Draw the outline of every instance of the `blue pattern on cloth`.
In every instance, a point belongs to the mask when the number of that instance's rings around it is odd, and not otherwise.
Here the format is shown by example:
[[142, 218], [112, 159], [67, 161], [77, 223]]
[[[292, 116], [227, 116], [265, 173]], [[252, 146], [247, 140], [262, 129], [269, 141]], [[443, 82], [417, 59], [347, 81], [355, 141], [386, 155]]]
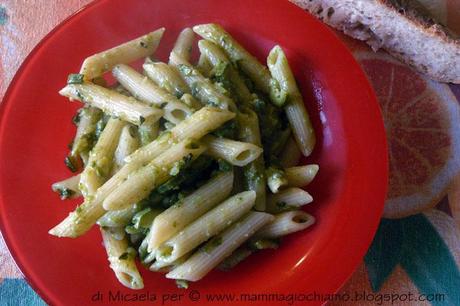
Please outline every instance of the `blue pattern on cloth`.
[[0, 306], [45, 306], [47, 305], [33, 290], [24, 279], [4, 279], [0, 281]]

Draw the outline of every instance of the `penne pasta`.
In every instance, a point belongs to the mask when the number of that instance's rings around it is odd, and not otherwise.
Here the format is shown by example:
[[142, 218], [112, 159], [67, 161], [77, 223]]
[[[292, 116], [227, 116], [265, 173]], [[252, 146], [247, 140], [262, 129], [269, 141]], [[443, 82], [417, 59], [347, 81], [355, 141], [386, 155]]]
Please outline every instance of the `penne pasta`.
[[271, 51], [267, 59], [267, 64], [273, 77], [278, 83], [280, 88], [288, 94], [288, 101], [284, 107], [288, 119], [296, 140], [303, 155], [305, 156], [309, 156], [313, 150], [316, 142], [316, 137], [308, 113], [306, 109], [300, 92], [297, 86], [296, 82], [285, 55], [281, 47], [275, 46]]
[[191, 254], [189, 253], [182, 256], [173, 262], [171, 263], [166, 262], [162, 261], [156, 261], [152, 264], [150, 265], [149, 269], [150, 271], [161, 272], [168, 272], [176, 267], [177, 267], [182, 264], [189, 258]]
[[80, 174], [73, 176], [64, 180], [52, 184], [52, 190], [58, 193], [60, 196], [62, 200], [67, 199], [71, 199], [76, 198], [82, 195], [80, 189], [79, 191], [78, 185], [80, 181]]
[[80, 179], [79, 188], [85, 198], [88, 197], [93, 196], [98, 188], [107, 180], [111, 172], [111, 169], [113, 165], [113, 158], [121, 132], [125, 123], [120, 120], [111, 118], [102, 132], [101, 135], [93, 149], [90, 153], [87, 165], [81, 174]]
[[118, 240], [122, 240], [126, 237], [126, 233], [123, 227], [105, 227], [104, 230], [108, 232], [112, 237], [113, 239]]
[[299, 231], [303, 230], [315, 223], [315, 218], [309, 214], [305, 212], [301, 211], [288, 211], [275, 215], [275, 219], [260, 229], [254, 236], [256, 238], [276, 238], [280, 237]]
[[196, 220], [176, 235], [162, 244], [158, 249], [156, 253], [156, 259], [165, 262], [172, 262], [193, 249], [203, 242], [215, 235], [234, 222], [249, 211], [253, 207], [255, 199], [255, 192], [251, 191], [247, 191], [238, 194], [228, 199], [205, 214]]
[[219, 25], [215, 24], [201, 24], [193, 27], [194, 32], [206, 39], [222, 47], [233, 62], [238, 62], [238, 64], [241, 68], [251, 79], [262, 92], [266, 93], [270, 93], [270, 84], [271, 78], [268, 69], [263, 65], [253, 56], [247, 51], [228, 33]]
[[[88, 232], [94, 224], [99, 225], [110, 266], [119, 282], [130, 289], [142, 289], [144, 284], [135, 262], [136, 257], [151, 271], [167, 273], [166, 278], [174, 279], [178, 288], [188, 288], [188, 281], [200, 280], [215, 267], [227, 270], [258, 250], [278, 249], [282, 236], [307, 228], [316, 221], [313, 217], [298, 209], [314, 200], [309, 193], [299, 188], [311, 183], [320, 168], [315, 164], [295, 166], [302, 154], [308, 156], [312, 151], [316, 140], [302, 97], [282, 49], [275, 45], [267, 59], [268, 67], [263, 65], [218, 24], [203, 24], [181, 30], [169, 55], [169, 64], [160, 61], [154, 54], [163, 35], [164, 28], [85, 58], [79, 74], [70, 74], [60, 95], [85, 103], [73, 120], [78, 129], [65, 163], [73, 173], [83, 168], [81, 173], [52, 185], [52, 189], [65, 199], [83, 195], [83, 202], [63, 220], [48, 232], [53, 236], [76, 238]], [[195, 67], [191, 55], [196, 33], [202, 37], [198, 42], [200, 57]], [[143, 72], [139, 72], [129, 64], [142, 59]], [[111, 72], [116, 82], [112, 85], [104, 73]]]
[[303, 187], [311, 183], [317, 174], [318, 170], [319, 170], [319, 166], [315, 164], [311, 164], [309, 165], [286, 168], [284, 170], [289, 186], [298, 187]]
[[210, 62], [205, 54], [201, 52], [200, 55], [198, 62], [196, 66], [196, 67], [201, 74], [205, 77], [209, 78], [212, 68], [212, 66]]
[[286, 176], [283, 170], [273, 166], [270, 167], [265, 170], [265, 174], [267, 179], [267, 184], [269, 188], [272, 193], [278, 193], [281, 187], [287, 186], [288, 185], [288, 181]]
[[184, 59], [188, 61], [190, 61], [191, 54], [193, 42], [194, 40], [194, 33], [191, 28], [186, 28], [180, 32], [176, 41], [173, 50], [171, 51]]
[[169, 239], [176, 234], [193, 221], [198, 218], [223, 200], [228, 197], [232, 189], [234, 176], [232, 172], [225, 172], [213, 178], [204, 185], [188, 196], [166, 210], [155, 218], [150, 229], [148, 244], [148, 252], [154, 252], [160, 244]]
[[283, 190], [276, 194], [273, 194], [267, 197], [266, 211], [270, 213], [278, 213], [287, 210], [297, 209], [301, 206], [311, 203], [313, 199], [309, 193], [299, 188], [289, 188], [284, 190]]
[[161, 122], [158, 121], [154, 122], [145, 122], [139, 126], [138, 131], [140, 143], [141, 148], [142, 147], [148, 144], [149, 144], [156, 139], [157, 139], [160, 133], [160, 123]]
[[127, 65], [120, 64], [114, 67], [112, 74], [117, 80], [125, 88], [137, 99], [149, 104], [163, 109], [164, 113], [164, 118], [172, 123], [176, 124], [183, 120], [193, 112], [190, 108], [174, 96], [170, 94], [155, 84], [146, 77], [142, 75]]
[[116, 117], [134, 124], [139, 125], [146, 121], [157, 121], [164, 114], [163, 110], [146, 105], [136, 100], [132, 97], [128, 97], [118, 93], [118, 92], [93, 84], [86, 83], [84, 84], [69, 84], [58, 93], [71, 99], [75, 99], [100, 109], [111, 116]]
[[109, 210], [119, 210], [128, 207], [137, 202], [147, 197], [151, 190], [163, 183], [171, 176], [177, 175], [172, 171], [180, 171], [174, 167], [181, 167], [185, 163], [193, 160], [206, 150], [206, 147], [190, 139], [186, 139], [180, 143], [173, 146], [148, 164], [138, 170], [130, 176], [111, 193], [103, 202], [104, 209]]
[[212, 239], [205, 245], [182, 264], [175, 268], [165, 276], [168, 278], [192, 281], [197, 281], [201, 279], [210, 271], [226, 258], [260, 228], [274, 219], [272, 215], [260, 212], [250, 212], [238, 222], [231, 226], [218, 236]]
[[199, 49], [201, 53], [214, 68], [223, 66], [228, 72], [228, 80], [231, 84], [233, 88], [233, 93], [237, 96], [238, 100], [247, 105], [249, 105], [254, 98], [237, 71], [234, 67], [230, 60], [225, 53], [223, 49], [214, 43], [210, 41], [206, 40], [200, 40], [198, 43]]
[[114, 272], [118, 280], [125, 286], [132, 289], [142, 289], [144, 286], [142, 278], [135, 264], [135, 249], [129, 248], [127, 239], [118, 240], [114, 238], [110, 232], [101, 228], [101, 232], [105, 249], [107, 253], [110, 264], [110, 267]]
[[139, 140], [137, 136], [137, 129], [134, 125], [126, 124], [122, 129], [120, 135], [117, 147], [114, 153], [114, 162], [112, 170], [112, 174], [115, 174], [125, 163], [124, 159], [132, 153], [139, 148]]
[[[243, 169], [246, 190], [252, 190], [256, 192], [256, 196], [255, 209], [259, 211], [265, 211], [266, 197], [265, 164], [263, 154], [261, 154], [258, 158], [246, 165]], [[244, 112], [239, 113], [238, 119], [239, 127], [242, 140], [262, 148], [262, 144], [260, 135], [258, 118], [256, 113], [249, 109], [244, 109]]]
[[182, 97], [186, 93], [192, 93], [188, 87], [188, 86], [182, 78], [178, 70], [174, 67], [161, 62], [155, 62], [151, 63], [144, 63], [143, 67], [145, 74], [152, 80], [160, 87], [170, 93], [174, 95], [178, 98]]
[[199, 139], [208, 133], [216, 129], [226, 122], [234, 118], [235, 114], [228, 111], [219, 109], [212, 107], [204, 107], [177, 125], [169, 131], [159, 136], [159, 138], [150, 144], [138, 150], [125, 159], [129, 163], [141, 164], [146, 162], [157, 156], [160, 153], [171, 146], [173, 142], [181, 141], [188, 138], [195, 139]]
[[119, 210], [106, 212], [98, 221], [97, 219], [97, 224], [102, 227], [124, 227], [128, 225], [131, 221], [132, 217], [138, 212], [142, 210], [144, 206], [141, 201], [127, 208]]
[[296, 166], [298, 163], [302, 154], [299, 149], [297, 144], [294, 138], [290, 137], [286, 144], [284, 149], [281, 153], [279, 157], [279, 159], [281, 167], [286, 168]]
[[172, 146], [174, 141], [180, 141], [188, 138], [199, 139], [204, 135], [214, 130], [235, 116], [232, 112], [210, 107], [204, 107], [177, 125], [170, 131], [148, 145], [139, 149], [125, 159], [126, 164], [111, 178], [102, 186], [98, 189], [93, 199], [86, 201], [59, 224], [49, 231], [50, 234], [60, 237], [77, 237], [89, 230], [106, 211], [102, 206], [102, 201], [110, 194], [134, 171], [138, 169], [145, 163], [150, 161]]
[[186, 93], [182, 95], [182, 96], [180, 99], [181, 101], [191, 108], [195, 110], [198, 110], [202, 108], [204, 106], [194, 98], [191, 94]]
[[233, 100], [221, 93], [210, 80], [206, 78], [194, 67], [190, 63], [173, 52], [170, 55], [170, 64], [177, 67], [183, 78], [192, 90], [192, 95], [198, 99], [204, 105], [209, 105], [218, 107], [222, 109], [233, 111], [236, 111], [236, 106]]
[[262, 148], [259, 147], [250, 143], [237, 141], [225, 138], [218, 138], [210, 135], [204, 136], [204, 141], [208, 147], [207, 154], [215, 158], [223, 159], [235, 166], [245, 166], [259, 157], [263, 151]]
[[247, 248], [249, 247], [242, 247], [238, 248], [235, 250], [227, 257], [221, 262], [219, 264], [217, 267], [220, 270], [224, 271], [228, 271], [235, 267], [236, 266], [245, 259], [247, 258], [254, 253], [254, 250]]
[[91, 80], [102, 75], [106, 72], [111, 70], [116, 64], [126, 64], [151, 55], [154, 53], [158, 46], [165, 30], [164, 28], [160, 28], [160, 29], [120, 45], [105, 51], [93, 55], [85, 59], [79, 73], [84, 75], [86, 80]]
[[102, 116], [102, 112], [98, 108], [86, 106], [80, 110], [75, 118], [78, 123], [76, 135], [73, 141], [71, 151], [68, 158], [71, 160], [67, 161], [75, 168], [78, 163], [78, 157], [82, 157], [87, 158], [88, 155], [94, 144], [96, 137], [96, 127], [98, 122]]

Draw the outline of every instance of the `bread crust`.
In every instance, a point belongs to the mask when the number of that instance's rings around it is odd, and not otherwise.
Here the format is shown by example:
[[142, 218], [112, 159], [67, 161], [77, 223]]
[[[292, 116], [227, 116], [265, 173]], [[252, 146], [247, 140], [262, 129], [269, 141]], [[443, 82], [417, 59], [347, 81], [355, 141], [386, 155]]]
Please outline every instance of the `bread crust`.
[[382, 48], [408, 65], [438, 81], [460, 84], [460, 41], [444, 27], [428, 16], [421, 7], [414, 4], [414, 0], [290, 0], [296, 4], [330, 25], [353, 37], [367, 42], [375, 51]]

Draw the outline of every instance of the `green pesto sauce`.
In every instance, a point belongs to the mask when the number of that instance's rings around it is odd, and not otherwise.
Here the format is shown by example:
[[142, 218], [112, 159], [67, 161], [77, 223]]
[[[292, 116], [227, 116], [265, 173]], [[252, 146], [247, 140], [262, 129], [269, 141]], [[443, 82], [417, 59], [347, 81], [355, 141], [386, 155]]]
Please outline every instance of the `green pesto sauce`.
[[135, 258], [135, 257], [137, 253], [135, 249], [131, 247], [128, 247], [126, 251], [127, 252], [122, 253], [118, 258], [120, 260], [129, 260]]
[[176, 282], [176, 284], [177, 288], [182, 289], [188, 289], [189, 285], [188, 281], [184, 280], [177, 279]]
[[84, 82], [84, 75], [82, 74], [69, 74], [67, 82], [67, 84], [83, 84]]
[[183, 74], [187, 76], [191, 75], [193, 71], [193, 68], [187, 65], [181, 64], [179, 64], [178, 67], [179, 71]]
[[62, 200], [70, 198], [71, 196], [75, 194], [76, 193], [72, 190], [67, 188], [62, 187], [64, 188], [58, 188], [57, 191], [60, 196], [60, 197]]
[[219, 236], [212, 239], [207, 243], [203, 246], [202, 251], [209, 254], [210, 253], [217, 247], [221, 245], [223, 241], [222, 242], [222, 237], [219, 237]]
[[64, 161], [65, 164], [70, 171], [75, 172], [78, 170], [77, 167], [77, 161], [71, 156], [67, 156]]

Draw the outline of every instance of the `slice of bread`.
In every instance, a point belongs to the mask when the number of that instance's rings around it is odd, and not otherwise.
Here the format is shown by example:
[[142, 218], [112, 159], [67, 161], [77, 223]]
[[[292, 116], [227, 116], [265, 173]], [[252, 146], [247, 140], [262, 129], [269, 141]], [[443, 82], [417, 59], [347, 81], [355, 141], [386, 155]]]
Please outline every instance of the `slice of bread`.
[[460, 84], [460, 40], [455, 38], [453, 34], [425, 14], [414, 0], [289, 0], [308, 11], [330, 25], [357, 39], [365, 41], [375, 50], [382, 48], [394, 56], [423, 73], [438, 81]]

